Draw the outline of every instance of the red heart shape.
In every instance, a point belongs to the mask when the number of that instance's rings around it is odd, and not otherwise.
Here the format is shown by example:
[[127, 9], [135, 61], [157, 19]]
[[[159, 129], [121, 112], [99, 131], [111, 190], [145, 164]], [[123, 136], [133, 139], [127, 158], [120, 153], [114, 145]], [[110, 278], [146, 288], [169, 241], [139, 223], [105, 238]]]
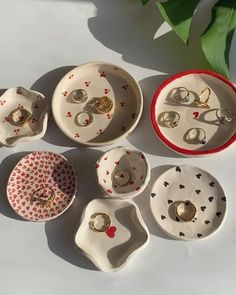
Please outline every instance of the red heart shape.
[[193, 112], [193, 115], [195, 119], [198, 118], [199, 114], [199, 112]]
[[117, 229], [115, 226], [110, 226], [112, 227], [109, 227], [106, 231], [107, 236], [111, 238], [115, 237], [115, 233]]

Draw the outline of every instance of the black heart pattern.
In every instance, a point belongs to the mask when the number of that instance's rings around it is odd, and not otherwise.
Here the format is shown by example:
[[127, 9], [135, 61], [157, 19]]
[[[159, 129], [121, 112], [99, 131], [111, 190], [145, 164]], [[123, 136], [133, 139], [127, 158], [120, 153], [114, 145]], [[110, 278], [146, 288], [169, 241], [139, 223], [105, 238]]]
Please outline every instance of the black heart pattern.
[[209, 220], [205, 220], [205, 224], [209, 224], [211, 222]]
[[216, 213], [217, 217], [220, 217], [222, 213], [220, 212], [218, 212]]
[[170, 204], [174, 202], [172, 200], [168, 200], [168, 204]]
[[221, 199], [222, 201], [226, 201], [226, 197], [222, 197]]
[[179, 236], [184, 236], [186, 235], [182, 232], [179, 232]]
[[203, 212], [206, 208], [206, 206], [202, 206], [201, 209]]
[[167, 218], [163, 215], [161, 215], [161, 219], [163, 220]]
[[180, 190], [181, 189], [185, 188], [185, 186], [181, 184], [179, 186]]
[[202, 237], [202, 234], [198, 233], [197, 236], [198, 238]]
[[151, 193], [151, 197], [153, 198], [157, 195], [155, 193]]
[[176, 221], [179, 222], [180, 221], [178, 217], [176, 215]]
[[212, 187], [214, 187], [215, 183], [213, 182], [212, 182], [208, 184]]
[[164, 184], [165, 188], [166, 187], [170, 184], [169, 183], [165, 181]]
[[202, 193], [201, 192], [201, 190], [200, 191], [199, 189], [194, 191], [198, 194]]
[[212, 196], [208, 198], [209, 202], [212, 202], [214, 198], [214, 196], [213, 198]]
[[177, 172], [181, 172], [181, 170], [179, 166], [177, 166], [176, 169]]
[[199, 179], [200, 179], [201, 175], [200, 173], [195, 176]]

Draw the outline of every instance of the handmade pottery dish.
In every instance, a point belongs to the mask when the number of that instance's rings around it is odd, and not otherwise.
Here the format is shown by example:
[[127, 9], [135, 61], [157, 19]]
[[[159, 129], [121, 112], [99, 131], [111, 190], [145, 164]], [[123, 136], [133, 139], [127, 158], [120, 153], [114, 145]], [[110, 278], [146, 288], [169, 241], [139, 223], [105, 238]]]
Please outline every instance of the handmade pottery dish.
[[79, 143], [92, 146], [101, 146], [111, 144], [120, 139], [129, 135], [136, 126], [141, 116], [143, 105], [143, 96], [139, 85], [131, 75], [123, 69], [108, 63], [98, 62], [93, 62], [74, 68], [64, 76], [57, 86], [53, 95], [52, 104], [52, 111], [56, 122], [59, 128], [69, 137]]
[[10, 146], [14, 146], [21, 142], [37, 140], [43, 137], [46, 131], [48, 118], [48, 103], [43, 94], [38, 92], [26, 89], [22, 87], [15, 87], [7, 90], [0, 98], [0, 131], [0, 145]]
[[75, 237], [75, 242], [85, 255], [101, 270], [105, 272], [112, 272], [117, 271], [126, 265], [129, 260], [137, 253], [149, 243], [149, 233], [139, 211], [138, 207], [133, 203], [129, 201], [109, 199], [95, 199], [89, 203], [84, 211], [81, 222]]
[[62, 155], [51, 152], [36, 151], [26, 156], [16, 165], [9, 178], [7, 186], [7, 194], [8, 200], [15, 212], [23, 218], [30, 221], [46, 221], [55, 218], [63, 213], [72, 203], [75, 197], [77, 186], [77, 179], [75, 170], [69, 161], [64, 157]]
[[204, 170], [193, 166], [185, 165], [172, 168], [163, 173], [156, 181], [152, 189], [151, 198], [151, 209], [155, 219], [162, 229], [168, 234], [173, 237], [184, 240], [197, 240], [206, 238], [216, 233], [222, 226], [226, 216], [227, 207], [226, 198], [223, 189], [218, 181], [214, 177]]
[[180, 73], [166, 80], [159, 88], [155, 94], [153, 100], [151, 113], [153, 126], [160, 139], [169, 147], [179, 153], [191, 156], [209, 155], [223, 150], [236, 140], [236, 88], [232, 83], [222, 76], [214, 72], [195, 70]]
[[150, 179], [150, 166], [148, 160], [144, 154], [139, 151], [133, 150], [121, 146], [110, 150], [103, 155], [96, 163], [96, 170], [97, 180], [100, 186], [104, 193], [110, 197], [120, 198], [124, 199], [134, 197], [139, 194], [144, 190], [148, 183]]

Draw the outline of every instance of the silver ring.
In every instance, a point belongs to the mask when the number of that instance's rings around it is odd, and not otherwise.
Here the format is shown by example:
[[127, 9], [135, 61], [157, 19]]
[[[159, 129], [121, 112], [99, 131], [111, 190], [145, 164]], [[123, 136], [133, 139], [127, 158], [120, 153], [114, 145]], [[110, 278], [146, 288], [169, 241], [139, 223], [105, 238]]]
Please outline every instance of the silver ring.
[[206, 132], [201, 128], [192, 128], [188, 130], [186, 136], [186, 140], [188, 143], [197, 144], [205, 144], [206, 142]]
[[73, 90], [70, 95], [73, 102], [74, 101], [76, 103], [84, 103], [88, 98], [87, 92], [83, 89], [75, 89], [77, 90]]
[[224, 125], [227, 124], [233, 120], [233, 114], [229, 111], [225, 109], [217, 109], [216, 112], [216, 116], [220, 125]]
[[189, 101], [189, 90], [187, 88], [183, 87], [178, 87], [180, 88], [176, 88], [176, 91], [173, 96], [174, 100], [180, 103], [190, 102]]
[[178, 113], [174, 111], [168, 111], [170, 112], [165, 112], [161, 113], [160, 118], [159, 117], [160, 123], [161, 123], [166, 127], [170, 128], [174, 128], [177, 127], [180, 119], [180, 117], [179, 113]]
[[75, 124], [79, 127], [85, 127], [90, 125], [93, 121], [93, 117], [92, 113], [91, 113], [87, 111], [82, 111], [78, 113], [77, 113], [75, 117]]
[[112, 179], [113, 184], [114, 184], [121, 187], [121, 186], [125, 186], [129, 183], [130, 179], [130, 175], [127, 170], [121, 169], [119, 170], [115, 170], [113, 171], [111, 179]]

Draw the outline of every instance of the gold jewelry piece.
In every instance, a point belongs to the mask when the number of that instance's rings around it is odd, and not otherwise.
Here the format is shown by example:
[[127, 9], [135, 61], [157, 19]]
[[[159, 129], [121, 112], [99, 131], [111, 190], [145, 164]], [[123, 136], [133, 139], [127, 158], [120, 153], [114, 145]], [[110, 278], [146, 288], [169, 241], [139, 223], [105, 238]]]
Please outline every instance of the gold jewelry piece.
[[77, 114], [76, 113], [75, 120], [75, 124], [79, 127], [85, 127], [90, 125], [93, 121], [93, 117], [92, 113], [91, 113], [87, 111], [82, 111]]
[[179, 113], [178, 113], [174, 111], [167, 111], [169, 112], [165, 112], [161, 113], [160, 119], [159, 119], [161, 124], [162, 122], [164, 126], [165, 124], [165, 127], [172, 128], [173, 128], [177, 127], [179, 123], [180, 117]]
[[47, 187], [42, 187], [44, 188], [40, 188], [34, 192], [30, 199], [30, 202], [37, 202], [40, 204], [38, 205], [46, 206], [50, 206], [52, 202], [55, 198], [55, 193], [52, 189]]
[[205, 131], [201, 128], [192, 128], [188, 130], [186, 136], [186, 140], [188, 143], [197, 144], [205, 144], [206, 142], [206, 135]]
[[104, 96], [100, 98], [96, 101], [95, 106], [96, 110], [100, 113], [108, 113], [112, 110], [113, 106], [113, 102], [112, 101], [109, 97], [105, 96]]
[[89, 218], [93, 219], [89, 222], [90, 227], [93, 231], [100, 232], [104, 232], [109, 228], [111, 224], [111, 220], [109, 216], [105, 213], [95, 213]]
[[231, 112], [225, 109], [220, 109], [216, 110], [216, 116], [220, 125], [224, 125], [232, 121], [233, 120], [233, 116]]
[[199, 107], [208, 108], [210, 107], [208, 103], [211, 93], [211, 92], [210, 88], [206, 87], [194, 101]]
[[185, 222], [189, 222], [193, 220], [195, 216], [197, 211], [195, 206], [191, 201], [187, 200], [186, 201], [182, 201], [177, 204], [179, 205], [176, 205], [176, 215], [180, 221]]
[[75, 89], [77, 90], [73, 90], [70, 95], [71, 95], [72, 102], [73, 100], [76, 103], [84, 103], [88, 98], [87, 92], [83, 89]]
[[31, 112], [25, 109], [24, 108], [20, 109], [17, 108], [10, 113], [8, 117], [9, 119], [9, 121], [12, 125], [22, 127], [27, 123], [32, 116]]
[[180, 88], [176, 88], [176, 91], [173, 96], [174, 100], [180, 103], [190, 102], [189, 101], [189, 90], [187, 88], [183, 87], [178, 87]]
[[124, 186], [129, 183], [130, 179], [130, 175], [129, 174], [126, 170], [120, 169], [121, 170], [117, 170], [113, 171], [112, 176], [111, 178], [113, 183], [116, 185], [120, 186]]

